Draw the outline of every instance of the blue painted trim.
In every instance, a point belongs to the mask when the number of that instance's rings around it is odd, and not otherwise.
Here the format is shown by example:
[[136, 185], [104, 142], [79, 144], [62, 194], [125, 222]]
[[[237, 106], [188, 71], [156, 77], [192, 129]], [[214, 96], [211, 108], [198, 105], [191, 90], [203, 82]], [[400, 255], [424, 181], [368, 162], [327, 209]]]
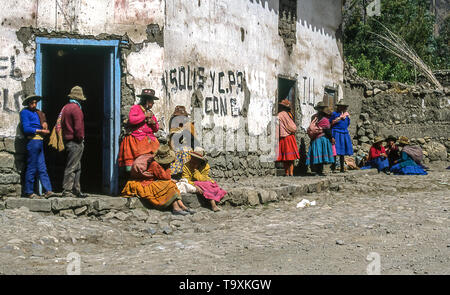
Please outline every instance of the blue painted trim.
[[118, 193], [118, 185], [119, 171], [118, 164], [119, 142], [119, 136], [121, 131], [120, 124], [121, 94], [121, 78], [120, 55], [119, 48], [116, 46], [114, 49], [114, 57], [115, 55], [114, 64], [114, 106], [113, 104], [114, 112], [114, 126], [113, 130], [114, 144], [114, 153], [113, 158], [111, 162], [115, 164], [113, 166], [112, 187], [112, 191], [116, 196]]
[[108, 46], [115, 47], [119, 46], [120, 41], [118, 40], [105, 40], [83, 39], [61, 38], [59, 38], [36, 37], [36, 43], [39, 44], [62, 45], [73, 45], [96, 46]]
[[[36, 54], [35, 75], [35, 94], [41, 96], [42, 94], [42, 55], [41, 48], [40, 44], [37, 44], [36, 49]], [[39, 179], [38, 182], [38, 191], [41, 196], [43, 191], [42, 184]], [[42, 110], [42, 100], [38, 102], [37, 107], [37, 108]]]

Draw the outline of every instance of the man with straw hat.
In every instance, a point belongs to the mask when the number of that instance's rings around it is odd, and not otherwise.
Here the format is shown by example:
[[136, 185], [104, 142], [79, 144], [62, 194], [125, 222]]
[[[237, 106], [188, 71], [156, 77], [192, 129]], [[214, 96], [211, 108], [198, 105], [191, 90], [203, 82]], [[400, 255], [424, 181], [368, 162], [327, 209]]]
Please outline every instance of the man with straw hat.
[[41, 97], [33, 94], [26, 97], [22, 104], [26, 107], [20, 112], [20, 118], [22, 130], [28, 140], [26, 147], [27, 149], [27, 166], [25, 176], [25, 195], [29, 198], [42, 198], [34, 193], [35, 178], [38, 176], [43, 187], [46, 192], [42, 197], [47, 198], [53, 195], [51, 183], [47, 171], [44, 154], [43, 143], [44, 136], [50, 134], [46, 120], [45, 114], [37, 109], [37, 104], [41, 99]]
[[387, 174], [390, 174], [389, 169], [389, 164], [384, 146], [382, 144], [384, 140], [384, 138], [380, 136], [376, 136], [372, 145], [369, 151], [368, 161], [364, 167], [361, 167], [361, 169], [366, 169], [377, 168], [378, 172], [383, 172]]
[[81, 192], [80, 178], [81, 174], [81, 161], [84, 149], [84, 139], [85, 135], [84, 122], [84, 116], [80, 102], [86, 101], [86, 98], [83, 93], [83, 89], [79, 86], [74, 86], [68, 95], [69, 103], [64, 106], [61, 112], [61, 125], [65, 149], [66, 149], [68, 155], [66, 165], [64, 172], [63, 189], [62, 197], [75, 197], [84, 198], [88, 196], [88, 195]]

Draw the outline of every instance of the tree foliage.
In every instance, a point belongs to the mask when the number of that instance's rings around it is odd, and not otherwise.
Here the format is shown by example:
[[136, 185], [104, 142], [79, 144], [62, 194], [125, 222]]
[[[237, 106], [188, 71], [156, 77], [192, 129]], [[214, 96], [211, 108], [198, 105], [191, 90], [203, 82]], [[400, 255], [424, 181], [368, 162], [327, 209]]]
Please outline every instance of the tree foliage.
[[344, 12], [345, 21], [344, 28], [344, 55], [347, 61], [356, 68], [361, 76], [378, 80], [387, 80], [405, 82], [415, 82], [415, 71], [413, 67], [406, 64], [398, 58], [376, 45], [375, 36], [369, 32], [379, 32], [383, 31], [382, 24], [400, 36], [411, 46], [421, 59], [433, 69], [450, 69], [449, 58], [449, 22], [448, 18], [439, 37], [435, 38], [433, 34], [435, 19], [429, 10], [429, 1], [425, 0], [381, 0], [381, 15], [369, 17], [365, 14], [364, 5], [371, 1], [354, 0], [352, 8]]

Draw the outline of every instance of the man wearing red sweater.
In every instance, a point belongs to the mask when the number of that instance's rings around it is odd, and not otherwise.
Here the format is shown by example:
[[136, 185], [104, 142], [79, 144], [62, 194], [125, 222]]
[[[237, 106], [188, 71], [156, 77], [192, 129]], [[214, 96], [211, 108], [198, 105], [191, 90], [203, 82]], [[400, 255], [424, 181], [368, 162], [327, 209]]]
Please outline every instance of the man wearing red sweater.
[[84, 117], [80, 103], [81, 101], [85, 101], [86, 99], [80, 86], [74, 86], [68, 96], [70, 102], [63, 107], [61, 118], [61, 125], [65, 148], [68, 154], [67, 161], [64, 173], [62, 197], [75, 197], [84, 198], [88, 195], [82, 193], [80, 184], [81, 166], [81, 160], [84, 148]]

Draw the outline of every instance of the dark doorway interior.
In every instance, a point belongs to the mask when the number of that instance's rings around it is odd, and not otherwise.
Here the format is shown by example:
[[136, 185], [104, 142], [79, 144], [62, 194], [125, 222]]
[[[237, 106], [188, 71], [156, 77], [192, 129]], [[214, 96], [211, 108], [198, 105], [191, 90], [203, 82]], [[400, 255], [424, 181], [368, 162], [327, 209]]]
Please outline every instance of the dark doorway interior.
[[[78, 85], [82, 87], [87, 100], [81, 103], [85, 121], [85, 148], [82, 161], [81, 188], [83, 192], [96, 193], [102, 193], [102, 181], [103, 165], [102, 161], [103, 149], [103, 133], [105, 73], [105, 65], [108, 51], [107, 47], [79, 46], [44, 45], [42, 49], [42, 80], [43, 110], [46, 114], [49, 124], [49, 128], [53, 128], [60, 110], [68, 101], [67, 96], [73, 86]], [[61, 191], [66, 157], [64, 152], [60, 153], [46, 146], [46, 163], [53, 187], [56, 192]]]
[[297, 81], [288, 79], [282, 78], [278, 78], [278, 101], [280, 102], [281, 100], [288, 99], [292, 107], [292, 111], [295, 119], [296, 116], [295, 111], [295, 101], [296, 103], [295, 96], [296, 96], [295, 91], [295, 86], [296, 82]]

